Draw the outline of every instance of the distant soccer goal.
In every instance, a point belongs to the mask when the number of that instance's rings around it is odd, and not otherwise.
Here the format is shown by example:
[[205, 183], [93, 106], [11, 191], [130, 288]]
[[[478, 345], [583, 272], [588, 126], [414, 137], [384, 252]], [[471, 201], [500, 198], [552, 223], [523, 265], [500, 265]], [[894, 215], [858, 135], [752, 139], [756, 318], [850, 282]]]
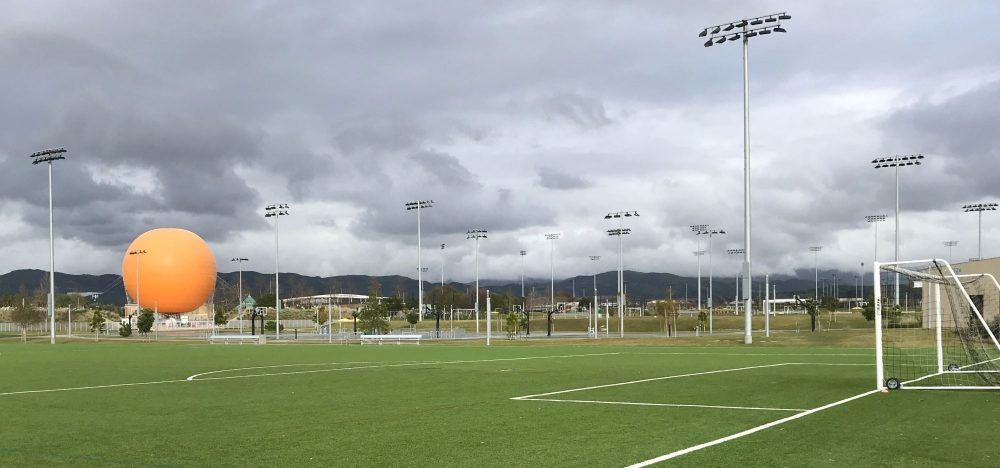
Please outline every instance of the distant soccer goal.
[[1000, 344], [992, 327], [1000, 320], [1000, 283], [990, 274], [957, 274], [946, 261], [936, 259], [898, 262], [874, 262], [874, 284], [878, 285], [899, 274], [901, 283], [917, 294], [917, 300], [903, 305], [893, 304], [890, 298], [883, 298], [881, 288], [874, 288], [877, 367], [877, 389], [979, 389], [1000, 390]]

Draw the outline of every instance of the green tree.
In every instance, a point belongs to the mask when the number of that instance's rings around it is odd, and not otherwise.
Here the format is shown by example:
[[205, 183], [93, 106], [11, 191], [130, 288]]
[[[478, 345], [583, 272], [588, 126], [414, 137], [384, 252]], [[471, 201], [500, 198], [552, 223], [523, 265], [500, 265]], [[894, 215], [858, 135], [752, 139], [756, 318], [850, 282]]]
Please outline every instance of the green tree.
[[875, 317], [875, 301], [873, 295], [869, 295], [867, 299], [865, 304], [862, 309], [862, 314], [864, 318], [868, 321], [874, 321]]
[[405, 318], [408, 323], [413, 327], [418, 323], [419, 319], [419, 315], [416, 311], [410, 310], [405, 314]]
[[521, 315], [513, 312], [507, 312], [506, 315], [504, 325], [504, 330], [507, 334], [507, 339], [512, 340], [516, 337], [520, 330], [520, 324], [519, 316]]
[[21, 301], [17, 301], [11, 314], [11, 320], [18, 325], [22, 333], [22, 340], [26, 343], [26, 330], [30, 325], [42, 322], [45, 317], [45, 313], [38, 309], [28, 302], [23, 296]]
[[703, 330], [705, 329], [707, 324], [708, 316], [705, 311], [700, 311], [697, 316], [698, 320], [698, 324], [701, 328]]
[[127, 321], [123, 323], [123, 324], [119, 329], [119, 335], [122, 337], [127, 337], [131, 336], [132, 332], [132, 327], [130, 321]]
[[148, 334], [152, 329], [155, 320], [154, 317], [153, 311], [149, 309], [142, 309], [137, 321], [137, 329], [139, 333], [148, 339]]
[[385, 305], [381, 303], [377, 298], [370, 297], [362, 306], [356, 314], [361, 330], [366, 333], [377, 334], [386, 334], [389, 330], [389, 323], [387, 319], [387, 310]]
[[95, 310], [92, 315], [91, 319], [89, 323], [90, 329], [95, 335], [95, 338], [98, 342], [101, 331], [102, 333], [105, 329], [105, 319], [101, 310]]
[[214, 323], [218, 326], [222, 326], [228, 323], [228, 315], [224, 308], [216, 308], [214, 318]]
[[808, 299], [804, 301], [800, 299], [796, 299], [797, 303], [802, 306], [810, 317], [811, 327], [811, 331], [814, 332], [816, 331], [817, 318], [819, 313], [819, 305], [816, 301], [812, 299]]
[[657, 302], [654, 308], [654, 314], [660, 317], [663, 322], [664, 331], [670, 336], [676, 335], [676, 318], [679, 313], [679, 308], [677, 303], [672, 296], [672, 288], [668, 288], [666, 298]]

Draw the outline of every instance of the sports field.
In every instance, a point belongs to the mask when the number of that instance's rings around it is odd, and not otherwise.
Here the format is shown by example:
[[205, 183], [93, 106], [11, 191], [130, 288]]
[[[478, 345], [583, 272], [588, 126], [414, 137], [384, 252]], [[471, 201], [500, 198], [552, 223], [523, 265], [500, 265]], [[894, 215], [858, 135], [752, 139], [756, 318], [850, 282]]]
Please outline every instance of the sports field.
[[860, 348], [681, 346], [638, 345], [607, 340], [600, 343], [472, 345], [225, 345], [157, 343], [2, 344], [0, 350], [0, 465], [319, 466], [623, 466], [665, 458], [664, 464], [701, 465], [845, 466], [997, 466], [1000, 456], [995, 434], [1000, 412], [998, 392], [900, 392], [868, 394], [874, 385], [872, 350]]

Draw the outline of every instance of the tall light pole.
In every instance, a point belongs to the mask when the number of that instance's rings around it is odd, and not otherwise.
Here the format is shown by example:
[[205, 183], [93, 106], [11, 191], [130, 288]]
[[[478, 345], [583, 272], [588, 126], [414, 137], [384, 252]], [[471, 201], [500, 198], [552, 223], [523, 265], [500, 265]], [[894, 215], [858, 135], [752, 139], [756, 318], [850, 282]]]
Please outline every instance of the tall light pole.
[[[596, 283], [597, 268], [595, 265], [593, 276], [593, 302], [592, 306], [593, 324], [593, 334], [594, 338], [597, 338], [597, 330], [598, 326], [597, 323], [598, 318], [597, 311], [598, 297], [598, 293]], [[591, 261], [599, 261], [601, 257], [599, 256], [589, 256]]]
[[[739, 281], [740, 273], [737, 273], [736, 278], [737, 276], [736, 289], [736, 300], [737, 304], [738, 304], [740, 296], [740, 288]], [[744, 249], [740, 248], [735, 249], [727, 249], [727, 254], [734, 255], [744, 254]], [[738, 314], [739, 306], [737, 305], [736, 310]], [[748, 309], [744, 309], [745, 314]]]
[[819, 300], [818, 285], [818, 252], [822, 250], [822, 246], [812, 246], [808, 249], [814, 253], [814, 290], [815, 299], [818, 303]]
[[433, 207], [433, 200], [420, 200], [418, 201], [405, 203], [405, 207], [407, 211], [416, 210], [417, 224], [417, 238], [418, 242], [417, 249], [418, 294], [418, 317], [421, 322], [423, 319], [424, 308], [423, 305], [423, 290], [421, 256], [421, 223], [420, 210], [423, 209]]
[[949, 256], [948, 259], [949, 263], [953, 263], [952, 249], [953, 247], [958, 245], [960, 241], [954, 240], [952, 241], [944, 241], [943, 244], [944, 246], [948, 247], [949, 252]]
[[698, 250], [694, 252], [694, 255], [698, 257], [698, 276], [697, 309], [700, 313], [702, 303], [701, 294], [702, 296], [701, 277], [701, 258], [705, 253], [701, 248], [700, 239], [697, 235], [699, 233], [706, 230], [708, 226], [704, 224], [698, 225], [691, 225], [690, 228], [696, 235]]
[[50, 344], [56, 344], [55, 319], [55, 298], [54, 275], [54, 233], [53, 210], [52, 173], [52, 161], [65, 159], [65, 155], [67, 151], [63, 148], [56, 148], [36, 152], [29, 155], [33, 159], [32, 164], [35, 165], [42, 163], [47, 163], [48, 171], [48, 184], [50, 251], [50, 261], [49, 282], [50, 288], [47, 307], [50, 321]]
[[279, 269], [278, 262], [279, 258], [278, 227], [278, 221], [280, 216], [285, 216], [289, 215], [289, 205], [284, 203], [265, 206], [265, 217], [274, 217], [275, 239], [275, 284], [276, 318], [276, 340], [280, 340], [280, 332], [281, 328], [280, 319], [281, 304], [279, 286]]
[[[748, 47], [749, 39], [761, 35], [768, 35], [773, 32], [786, 33], [780, 21], [792, 19], [786, 12], [781, 12], [768, 15], [744, 19], [706, 28], [699, 33], [699, 37], [710, 36], [703, 46], [708, 47], [728, 41], [734, 41], [742, 38], [743, 76], [744, 132], [744, 265], [744, 285], [745, 307], [748, 311], [750, 307], [749, 291], [751, 286], [751, 210], [750, 187], [750, 136], [748, 62]], [[750, 315], [747, 313], [745, 320], [744, 340], [745, 344], [752, 344]], [[734, 32], [730, 32], [737, 28], [741, 30]]]
[[239, 276], [239, 283], [238, 290], [239, 292], [238, 311], [240, 323], [240, 334], [243, 334], [243, 309], [242, 284], [242, 263], [248, 261], [248, 258], [235, 257], [231, 259], [232, 262], [236, 262], [238, 266]]
[[525, 262], [526, 250], [520, 250], [519, 254], [521, 258], [521, 292], [522, 302], [525, 298], [524, 275], [524, 270]]
[[139, 256], [143, 254], [148, 253], [144, 250], [135, 250], [128, 252], [128, 255], [135, 256], [136, 262], [136, 303], [140, 313], [142, 307], [139, 300], [140, 294], [140, 282], [139, 267], [140, 265], [139, 260]]
[[980, 203], [976, 204], [965, 205], [962, 207], [965, 212], [978, 212], [978, 251], [977, 258], [981, 260], [983, 258], [982, 251], [982, 211], [993, 211], [997, 210], [998, 203]]
[[[622, 236], [630, 234], [630, 229], [623, 227], [623, 219], [628, 217], [639, 216], [638, 212], [634, 210], [623, 211], [608, 213], [603, 219], [618, 219], [619, 223], [618, 229], [607, 230], [609, 235], [618, 237], [618, 248], [619, 246], [618, 265], [617, 291], [618, 311], [621, 323], [623, 326], [623, 317], [625, 305], [624, 289], [623, 252], [623, 243]], [[623, 330], [620, 329], [620, 335], [623, 335]]]
[[873, 225], [874, 229], [874, 246], [873, 261], [878, 261], [878, 255], [877, 257], [878, 247], [878, 223], [885, 221], [887, 218], [887, 216], [883, 214], [873, 215], [864, 216], [867, 222]]
[[697, 309], [700, 313], [702, 300], [701, 297], [702, 293], [701, 289], [701, 257], [707, 254], [705, 250], [692, 251], [693, 255], [698, 256], [698, 270], [697, 289], [698, 287], [697, 296]]
[[[873, 167], [876, 169], [885, 168], [893, 168], [895, 177], [895, 250], [894, 261], [899, 261], [899, 175], [898, 171], [899, 167], [921, 165], [921, 160], [925, 158], [922, 154], [915, 154], [913, 155], [898, 155], [882, 158], [877, 158], [872, 160]], [[900, 300], [899, 294], [900, 280], [899, 273], [895, 273], [895, 290], [894, 305], [900, 305]]]
[[709, 246], [708, 250], [709, 260], [709, 295], [707, 303], [709, 310], [709, 332], [711, 335], [714, 331], [714, 318], [713, 283], [712, 238], [716, 235], [722, 235], [727, 233], [721, 229], [706, 229], [697, 233], [699, 235], [707, 235], [709, 238]]
[[545, 238], [550, 241], [550, 311], [555, 311], [554, 294], [554, 253], [555, 241], [560, 238], [560, 233], [551, 233], [545, 234]]
[[487, 238], [487, 230], [481, 229], [474, 229], [467, 231], [467, 239], [474, 239], [475, 243], [475, 271], [476, 279], [475, 286], [476, 290], [475, 303], [476, 333], [479, 334], [479, 264], [478, 260], [479, 254], [479, 239], [483, 238]]

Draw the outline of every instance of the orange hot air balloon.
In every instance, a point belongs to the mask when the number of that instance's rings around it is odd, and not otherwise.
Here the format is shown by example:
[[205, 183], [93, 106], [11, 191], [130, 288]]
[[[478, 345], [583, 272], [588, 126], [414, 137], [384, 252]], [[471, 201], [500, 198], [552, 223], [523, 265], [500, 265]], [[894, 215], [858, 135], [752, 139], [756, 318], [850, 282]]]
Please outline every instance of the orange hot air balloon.
[[138, 298], [141, 308], [157, 309], [162, 314], [175, 314], [192, 312], [206, 302], [214, 291], [217, 270], [214, 255], [204, 240], [192, 232], [175, 228], [159, 228], [145, 232], [131, 243], [125, 253], [122, 264], [122, 275], [129, 297]]

